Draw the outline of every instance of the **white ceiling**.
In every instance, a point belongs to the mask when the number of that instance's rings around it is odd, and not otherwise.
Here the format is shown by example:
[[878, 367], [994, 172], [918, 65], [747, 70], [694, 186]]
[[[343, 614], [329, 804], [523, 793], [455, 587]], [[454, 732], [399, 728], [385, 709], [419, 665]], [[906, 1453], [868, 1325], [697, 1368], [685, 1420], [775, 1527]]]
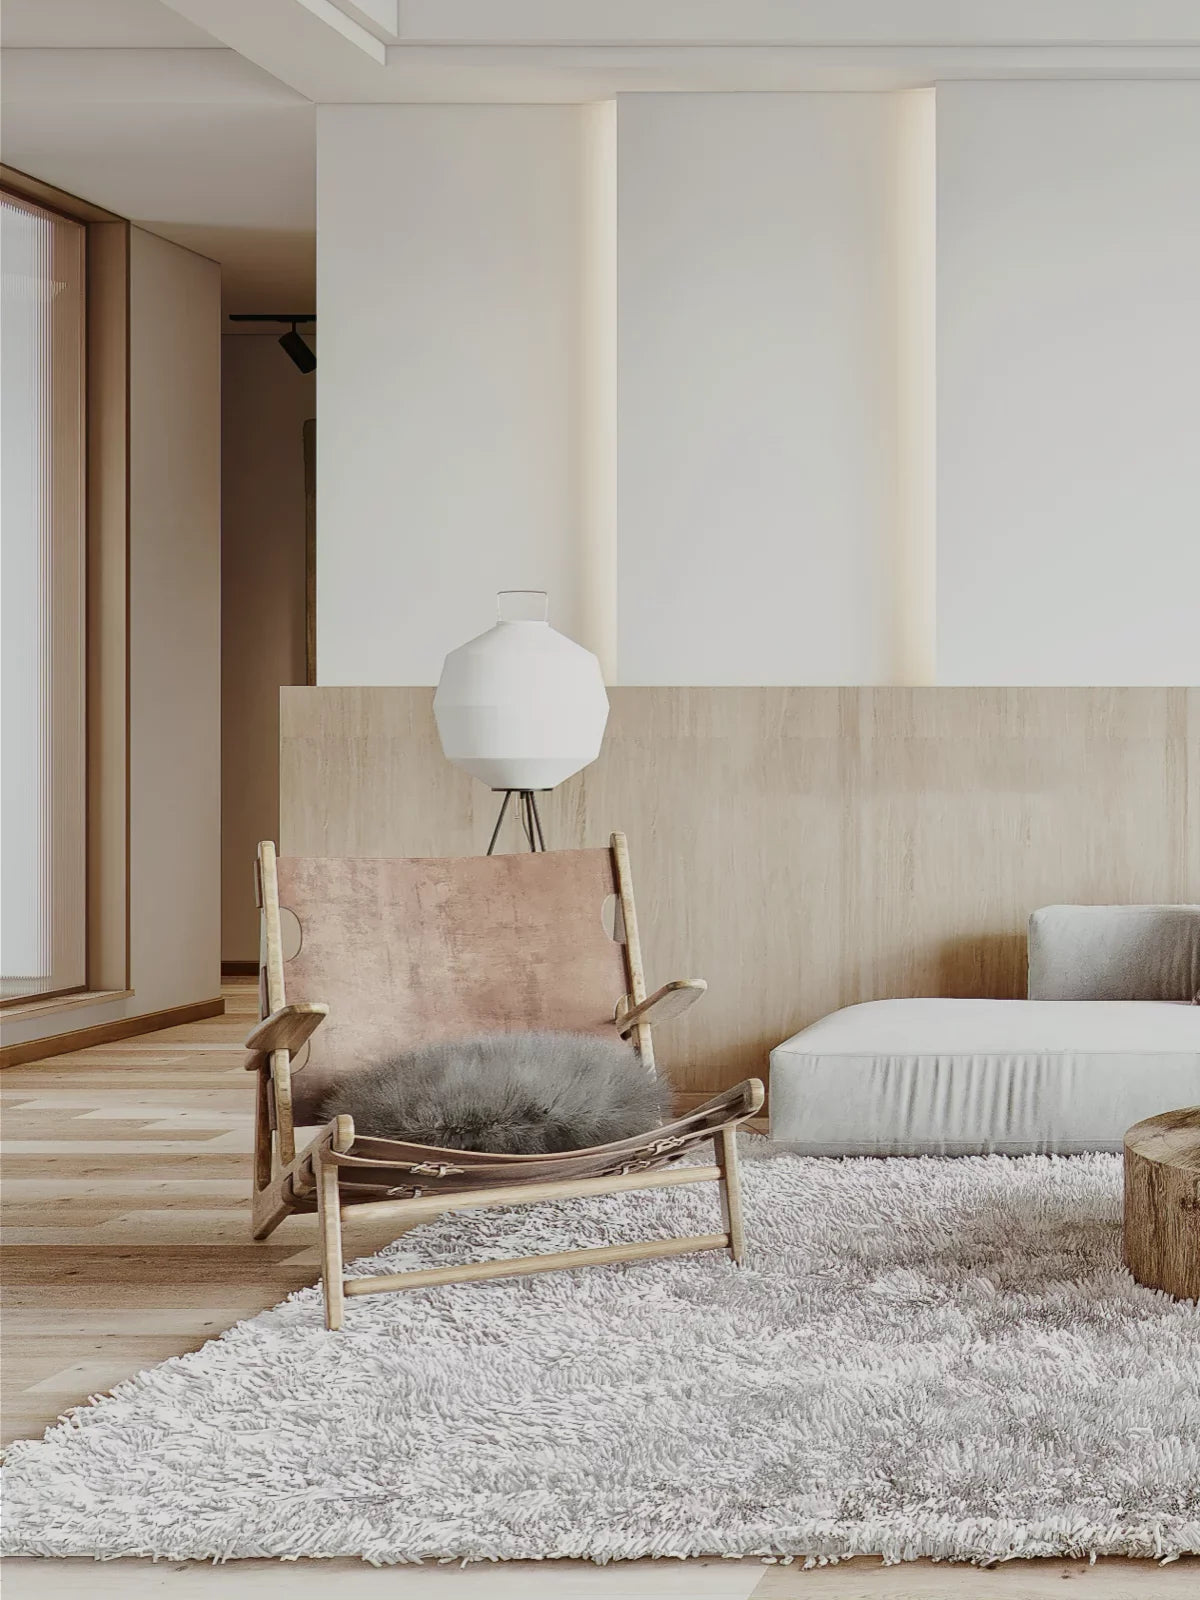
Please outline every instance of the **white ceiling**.
[[315, 104], [453, 101], [578, 102], [630, 92], [904, 88], [952, 78], [1127, 77], [1200, 78], [1200, 2], [1194, 0], [794, 0], [319, 0], [3, 0], [3, 160], [221, 261], [227, 310], [304, 309], [315, 295]]
[[0, 42], [11, 48], [165, 48], [214, 47], [220, 42], [156, 0], [4, 0], [0, 21]]
[[134, 221], [138, 225], [221, 262], [225, 311], [290, 310], [310, 311], [315, 303], [314, 107], [307, 105], [265, 108], [249, 105], [134, 103], [16, 103], [6, 96], [3, 115], [5, 160], [11, 165]]
[[315, 304], [315, 106], [155, 0], [4, 0], [0, 39], [3, 44], [2, 156], [6, 163], [128, 218], [143, 227], [221, 262], [225, 311], [310, 310]]
[[1200, 76], [1200, 3], [1196, 0], [319, 0], [166, 0], [172, 9], [318, 103], [430, 101], [583, 101], [642, 91], [733, 91], [901, 88], [954, 78]]

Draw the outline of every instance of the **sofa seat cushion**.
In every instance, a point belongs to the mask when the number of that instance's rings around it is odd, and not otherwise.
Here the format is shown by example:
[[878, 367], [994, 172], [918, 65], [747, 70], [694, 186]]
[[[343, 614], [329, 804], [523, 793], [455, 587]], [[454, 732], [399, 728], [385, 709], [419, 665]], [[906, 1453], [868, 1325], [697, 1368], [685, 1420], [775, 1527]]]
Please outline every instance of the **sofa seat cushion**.
[[1167, 1001], [1042, 1001], [920, 998], [869, 1002], [835, 1011], [778, 1046], [771, 1052], [771, 1137], [802, 1153], [818, 1155], [1027, 1154], [1121, 1150], [1124, 1130], [1149, 1115], [1200, 1102], [1200, 1007]]

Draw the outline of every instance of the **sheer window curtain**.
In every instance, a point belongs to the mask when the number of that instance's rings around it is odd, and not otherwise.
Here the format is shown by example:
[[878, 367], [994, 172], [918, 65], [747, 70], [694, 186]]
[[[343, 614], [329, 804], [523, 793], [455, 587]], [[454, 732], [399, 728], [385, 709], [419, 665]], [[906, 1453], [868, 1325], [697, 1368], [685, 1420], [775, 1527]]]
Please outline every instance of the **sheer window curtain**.
[[86, 987], [85, 456], [85, 228], [0, 191], [0, 761], [0, 993], [8, 1002]]

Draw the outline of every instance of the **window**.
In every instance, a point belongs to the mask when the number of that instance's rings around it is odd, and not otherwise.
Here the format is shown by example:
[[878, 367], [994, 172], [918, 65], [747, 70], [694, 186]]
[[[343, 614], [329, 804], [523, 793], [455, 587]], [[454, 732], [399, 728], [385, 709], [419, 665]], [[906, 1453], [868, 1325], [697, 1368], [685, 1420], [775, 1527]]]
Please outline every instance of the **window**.
[[0, 997], [9, 1002], [84, 988], [87, 977], [86, 901], [85, 422], [85, 227], [8, 193], [0, 192], [0, 735]]

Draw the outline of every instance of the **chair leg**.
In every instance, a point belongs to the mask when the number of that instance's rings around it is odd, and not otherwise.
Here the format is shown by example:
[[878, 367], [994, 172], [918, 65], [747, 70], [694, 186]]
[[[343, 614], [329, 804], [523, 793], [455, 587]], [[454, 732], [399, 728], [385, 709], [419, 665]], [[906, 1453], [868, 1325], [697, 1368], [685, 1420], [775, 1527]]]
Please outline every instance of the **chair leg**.
[[272, 1177], [272, 1131], [270, 1123], [270, 1091], [269, 1070], [264, 1066], [257, 1071], [256, 1099], [254, 1131], [254, 1190], [258, 1192], [268, 1187]]
[[734, 1262], [740, 1265], [743, 1261], [745, 1245], [741, 1202], [740, 1171], [738, 1161], [736, 1127], [725, 1127], [714, 1138], [715, 1163], [721, 1168], [722, 1176], [719, 1184], [724, 1231], [729, 1235], [729, 1252]]
[[265, 1189], [255, 1190], [252, 1200], [252, 1218], [251, 1229], [253, 1240], [260, 1241], [265, 1240], [294, 1209], [283, 1197], [281, 1181], [277, 1179]]
[[317, 1157], [316, 1170], [318, 1214], [321, 1235], [322, 1275], [326, 1328], [334, 1332], [342, 1327], [344, 1306], [344, 1276], [338, 1174], [338, 1168]]

